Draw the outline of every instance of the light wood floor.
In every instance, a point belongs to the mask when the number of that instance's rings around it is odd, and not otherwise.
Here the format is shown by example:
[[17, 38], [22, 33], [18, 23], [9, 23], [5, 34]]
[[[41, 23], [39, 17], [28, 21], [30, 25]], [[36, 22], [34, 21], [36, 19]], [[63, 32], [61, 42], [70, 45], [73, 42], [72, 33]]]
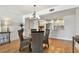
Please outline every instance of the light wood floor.
[[[66, 41], [58, 39], [49, 39], [49, 48], [45, 48], [43, 52], [46, 53], [71, 53], [72, 51], [72, 42], [70, 41]], [[19, 40], [14, 40], [16, 41], [12, 41], [11, 43], [0, 46], [0, 52], [5, 53], [18, 53], [19, 51]]]
[[49, 39], [49, 48], [48, 48], [44, 50], [45, 52], [54, 53], [71, 53], [72, 51], [72, 42], [68, 41], [61, 40], [57, 39]]
[[17, 52], [19, 49], [19, 40], [14, 40], [16, 41], [13, 41], [10, 43], [3, 45], [0, 46], [0, 53], [8, 53]]

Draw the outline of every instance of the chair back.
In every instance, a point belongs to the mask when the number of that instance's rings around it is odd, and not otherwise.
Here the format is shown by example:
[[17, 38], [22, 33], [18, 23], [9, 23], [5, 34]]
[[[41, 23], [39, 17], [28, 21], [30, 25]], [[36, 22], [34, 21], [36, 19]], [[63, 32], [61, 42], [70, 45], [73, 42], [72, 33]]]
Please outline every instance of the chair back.
[[23, 41], [23, 29], [19, 29], [21, 30], [18, 30], [18, 34], [20, 41]]
[[48, 29], [46, 29], [44, 38], [43, 43], [50, 45], [49, 44], [48, 40], [49, 36], [50, 30]]
[[50, 31], [50, 29], [46, 29], [45, 34], [45, 40], [48, 40]]

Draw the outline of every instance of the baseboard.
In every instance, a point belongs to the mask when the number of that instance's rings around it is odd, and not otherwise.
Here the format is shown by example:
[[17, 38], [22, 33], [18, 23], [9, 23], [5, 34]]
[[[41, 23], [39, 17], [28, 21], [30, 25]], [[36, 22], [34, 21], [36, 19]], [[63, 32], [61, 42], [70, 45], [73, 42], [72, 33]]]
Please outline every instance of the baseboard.
[[55, 37], [51, 38], [53, 37], [48, 37], [51, 39], [56, 39], [61, 40], [72, 41], [72, 39], [65, 38]]

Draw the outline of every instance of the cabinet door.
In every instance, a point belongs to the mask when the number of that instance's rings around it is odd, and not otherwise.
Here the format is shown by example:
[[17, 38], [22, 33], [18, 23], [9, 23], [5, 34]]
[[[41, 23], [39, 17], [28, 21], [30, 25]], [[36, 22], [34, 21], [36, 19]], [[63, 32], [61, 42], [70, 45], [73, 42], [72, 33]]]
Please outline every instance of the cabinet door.
[[8, 33], [4, 32], [6, 33], [2, 32], [0, 32], [0, 44], [9, 43], [10, 41], [10, 33], [6, 32]]

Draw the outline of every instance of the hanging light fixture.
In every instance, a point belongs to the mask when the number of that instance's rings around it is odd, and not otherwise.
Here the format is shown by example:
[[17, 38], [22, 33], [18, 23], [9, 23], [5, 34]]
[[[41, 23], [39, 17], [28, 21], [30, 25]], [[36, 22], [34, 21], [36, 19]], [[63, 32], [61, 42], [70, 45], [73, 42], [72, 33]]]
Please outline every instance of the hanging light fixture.
[[36, 5], [33, 5], [34, 9], [34, 11], [32, 15], [31, 17], [30, 15], [30, 19], [36, 20], [40, 19], [39, 15], [37, 15], [36, 10]]

